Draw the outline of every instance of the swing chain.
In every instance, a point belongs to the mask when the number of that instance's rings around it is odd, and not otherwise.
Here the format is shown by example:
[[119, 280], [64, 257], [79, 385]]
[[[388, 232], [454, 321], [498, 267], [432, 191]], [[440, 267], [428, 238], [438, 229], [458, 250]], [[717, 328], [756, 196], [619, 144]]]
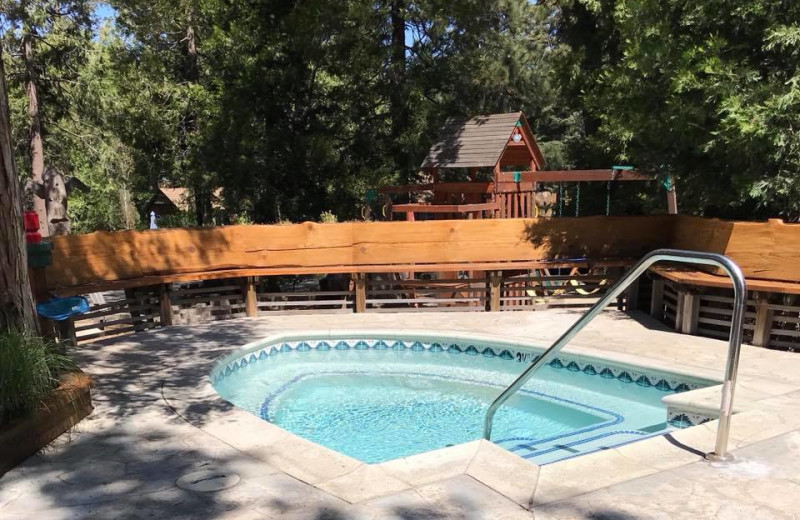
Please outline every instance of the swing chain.
[[610, 210], [611, 188], [611, 181], [607, 181], [607, 191], [606, 204], [606, 208], [605, 215], [608, 216], [610, 215]]
[[579, 217], [580, 209], [580, 192], [581, 184], [579, 181], [577, 184], [576, 194], [575, 217]]

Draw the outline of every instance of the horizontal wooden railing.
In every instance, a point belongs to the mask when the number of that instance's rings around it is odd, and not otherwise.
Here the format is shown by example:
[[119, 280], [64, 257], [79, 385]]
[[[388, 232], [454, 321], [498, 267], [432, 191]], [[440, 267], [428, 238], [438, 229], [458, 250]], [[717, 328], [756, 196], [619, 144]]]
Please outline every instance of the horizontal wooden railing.
[[552, 219], [511, 219], [399, 222], [232, 226], [211, 228], [108, 232], [56, 237], [53, 242], [53, 264], [45, 270], [48, 289], [59, 290], [96, 285], [106, 282], [169, 281], [181, 281], [183, 275], [227, 274], [231, 278], [239, 276], [334, 273], [422, 271], [436, 269], [451, 271], [473, 269], [489, 270], [523, 268], [540, 263], [586, 259], [597, 262], [606, 259], [635, 258], [654, 248], [666, 246], [675, 218], [667, 216], [650, 217], [599, 217]]
[[[745, 332], [754, 344], [800, 347], [800, 309], [793, 297], [800, 293], [800, 225], [779, 222], [733, 222], [682, 216], [598, 217], [545, 219], [512, 219], [248, 226], [144, 231], [103, 232], [54, 238], [53, 265], [36, 272], [37, 285], [56, 295], [84, 294], [124, 288], [123, 301], [96, 305], [76, 323], [76, 334], [87, 339], [167, 325], [270, 313], [456, 310], [518, 310], [557, 306], [587, 305], [605, 290], [631, 261], [656, 248], [669, 247], [725, 253], [740, 265], [748, 280], [758, 313]], [[666, 267], [626, 296], [628, 308], [642, 308], [683, 332], [715, 336], [725, 332], [727, 279], [712, 271], [679, 271]], [[300, 281], [303, 275], [314, 275], [304, 287], [288, 289], [267, 283], [274, 274]], [[325, 289], [318, 278], [342, 273], [344, 284]], [[445, 276], [421, 279], [411, 273], [450, 273]]]

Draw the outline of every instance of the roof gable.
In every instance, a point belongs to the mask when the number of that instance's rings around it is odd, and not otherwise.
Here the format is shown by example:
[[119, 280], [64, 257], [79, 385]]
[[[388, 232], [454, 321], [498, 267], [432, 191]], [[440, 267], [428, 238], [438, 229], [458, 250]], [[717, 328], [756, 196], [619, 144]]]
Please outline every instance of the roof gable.
[[441, 131], [437, 140], [430, 149], [421, 166], [423, 168], [494, 167], [500, 159], [518, 122], [521, 121], [525, 131], [526, 141], [533, 150], [535, 161], [539, 164], [543, 163], [540, 152], [521, 111], [512, 113], [477, 116], [467, 120], [448, 119]]

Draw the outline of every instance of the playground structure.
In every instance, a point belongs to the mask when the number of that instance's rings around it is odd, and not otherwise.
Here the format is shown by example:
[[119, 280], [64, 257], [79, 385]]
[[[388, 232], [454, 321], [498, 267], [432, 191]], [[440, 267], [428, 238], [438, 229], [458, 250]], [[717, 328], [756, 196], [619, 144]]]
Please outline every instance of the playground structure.
[[[607, 169], [579, 170], [543, 170], [545, 161], [523, 112], [472, 117], [468, 120], [448, 120], [421, 165], [421, 169], [428, 182], [419, 184], [383, 187], [378, 190], [384, 200], [384, 212], [387, 219], [392, 220], [395, 214], [405, 214], [405, 220], [414, 221], [421, 215], [433, 219], [531, 218], [553, 216], [554, 208], [563, 201], [562, 194], [545, 190], [545, 185], [558, 185], [561, 192], [565, 183], [576, 183], [575, 191], [578, 202], [575, 216], [579, 216], [580, 183], [606, 182], [608, 198], [613, 183], [633, 181], [653, 181], [654, 177], [637, 171], [631, 167], [619, 166]], [[668, 209], [670, 214], [678, 213], [674, 183], [670, 180], [667, 186]], [[442, 182], [446, 172], [466, 171], [466, 182]], [[392, 196], [406, 195], [410, 198], [408, 203], [393, 203]], [[609, 198], [605, 214], [609, 214]]]

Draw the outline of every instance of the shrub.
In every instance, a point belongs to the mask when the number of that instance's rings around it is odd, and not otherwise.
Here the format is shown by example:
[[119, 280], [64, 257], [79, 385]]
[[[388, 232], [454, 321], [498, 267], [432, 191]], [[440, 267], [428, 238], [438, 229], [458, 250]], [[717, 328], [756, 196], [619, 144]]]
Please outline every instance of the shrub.
[[331, 211], [323, 211], [320, 216], [320, 222], [323, 223], [337, 223], [338, 219], [336, 215]]
[[57, 351], [55, 344], [40, 337], [12, 331], [0, 331], [0, 424], [38, 408], [59, 383], [59, 377], [63, 372], [75, 368], [75, 364], [66, 356]]

